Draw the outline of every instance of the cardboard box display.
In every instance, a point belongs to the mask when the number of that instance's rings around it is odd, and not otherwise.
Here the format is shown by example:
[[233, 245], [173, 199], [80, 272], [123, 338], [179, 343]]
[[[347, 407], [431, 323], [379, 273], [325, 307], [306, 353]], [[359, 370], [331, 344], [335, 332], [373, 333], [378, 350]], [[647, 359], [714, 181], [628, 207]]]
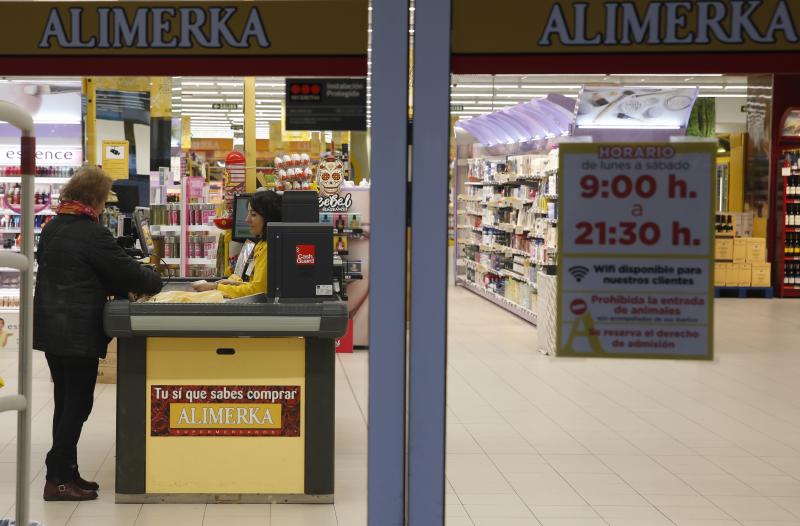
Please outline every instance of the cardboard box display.
[[766, 261], [766, 240], [763, 238], [746, 238], [747, 242], [746, 255], [746, 261], [754, 263], [762, 263]]
[[753, 234], [754, 216], [754, 212], [734, 212], [729, 214], [733, 216], [734, 233], [736, 237], [751, 237]]
[[98, 369], [97, 383], [106, 384], [116, 384], [117, 380], [117, 372], [116, 365], [112, 366], [106, 365], [100, 365]]
[[734, 263], [742, 263], [746, 261], [747, 256], [748, 238], [735, 238], [733, 241], [733, 258]]
[[725, 277], [725, 286], [730, 287], [738, 287], [738, 271], [735, 263], [723, 263], [723, 274]]
[[771, 287], [771, 263], [752, 263], [751, 280], [751, 287]]
[[726, 276], [724, 267], [725, 263], [714, 263], [714, 283], [715, 287], [724, 287], [726, 282]]
[[738, 283], [738, 287], [750, 287], [751, 283], [752, 263], [738, 263], [740, 264], [735, 264], [737, 269]]
[[722, 261], [728, 261], [733, 260], [734, 242], [733, 238], [716, 238], [715, 243], [715, 259]]

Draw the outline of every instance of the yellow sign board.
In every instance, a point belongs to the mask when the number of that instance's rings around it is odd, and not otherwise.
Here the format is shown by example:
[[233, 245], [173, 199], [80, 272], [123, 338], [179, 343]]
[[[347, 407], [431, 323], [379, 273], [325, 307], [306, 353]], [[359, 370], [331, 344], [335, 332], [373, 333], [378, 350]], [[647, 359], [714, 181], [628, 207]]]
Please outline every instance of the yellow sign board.
[[36, 55], [56, 56], [105, 55], [189, 56], [196, 55], [359, 56], [367, 54], [367, 0], [276, 0], [248, 2], [182, 2], [175, 4], [153, 2], [0, 2], [0, 47], [3, 55], [31, 56]]
[[129, 144], [127, 140], [118, 141], [106, 140], [102, 140], [102, 160], [101, 164], [104, 172], [113, 180], [126, 179], [129, 177]]
[[719, 52], [796, 51], [800, 48], [800, 2], [781, 0], [765, 0], [757, 2], [731, 1], [670, 1], [632, 0], [613, 2], [570, 0], [505, 0], [493, 4], [490, 10], [482, 0], [453, 0], [452, 53], [457, 54], [543, 54]]

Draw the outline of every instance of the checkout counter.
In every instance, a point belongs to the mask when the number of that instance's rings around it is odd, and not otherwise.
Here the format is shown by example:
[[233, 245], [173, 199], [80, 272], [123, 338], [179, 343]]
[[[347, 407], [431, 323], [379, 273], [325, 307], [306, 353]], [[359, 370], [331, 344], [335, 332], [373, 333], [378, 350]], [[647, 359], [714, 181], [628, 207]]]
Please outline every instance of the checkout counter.
[[[335, 295], [323, 298], [273, 297], [275, 289], [305, 290], [302, 278], [313, 281], [313, 266], [289, 253], [281, 260], [277, 253], [295, 248], [270, 237], [268, 277], [283, 276], [278, 284], [271, 279], [268, 294], [217, 304], [108, 302], [104, 322], [107, 335], [118, 338], [118, 367], [116, 457], [116, 502], [121, 503], [265, 503], [333, 503], [334, 486], [335, 372], [335, 340], [346, 332], [348, 317], [347, 304]], [[306, 239], [288, 226], [290, 242], [316, 246], [317, 261], [324, 260], [323, 271], [331, 275], [326, 258], [332, 259], [332, 235], [320, 234], [317, 224], [314, 236]], [[187, 287], [189, 283], [172, 281], [164, 289]]]

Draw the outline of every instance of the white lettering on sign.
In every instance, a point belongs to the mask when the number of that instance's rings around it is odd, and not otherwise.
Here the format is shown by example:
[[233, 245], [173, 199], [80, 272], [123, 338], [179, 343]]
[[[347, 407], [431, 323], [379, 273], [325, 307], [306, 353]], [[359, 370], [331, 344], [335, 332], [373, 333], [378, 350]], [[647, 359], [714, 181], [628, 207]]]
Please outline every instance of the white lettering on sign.
[[[589, 34], [588, 21], [601, 15], [600, 10], [591, 11], [595, 3], [575, 2], [568, 16], [561, 4], [555, 4], [550, 13], [543, 33], [538, 42], [540, 46], [552, 46], [557, 39], [562, 45], [579, 46], [650, 44], [675, 45], [708, 44], [713, 41], [729, 44], [744, 44], [748, 43], [771, 44], [777, 43], [780, 35], [789, 43], [799, 43], [798, 29], [786, 0], [779, 0], [771, 14], [761, 15], [766, 8], [763, 1], [732, 0], [709, 0], [705, 1], [653, 1], [641, 12], [634, 1], [606, 2], [603, 7], [605, 23], [604, 30]], [[755, 19], [769, 21], [768, 25], [759, 27]]]
[[[238, 7], [212, 7], [207, 10], [197, 7], [141, 7], [136, 9], [130, 19], [123, 7], [108, 8], [104, 7], [97, 8], [97, 27], [88, 28], [84, 22], [84, 7], [73, 7], [68, 9], [68, 15], [63, 19], [58, 8], [53, 7], [50, 12], [40, 39], [38, 48], [51, 48], [54, 40], [59, 47], [68, 49], [89, 48], [100, 49], [117, 48], [220, 48], [226, 46], [237, 48], [249, 48], [253, 39], [259, 48], [270, 48], [270, 42], [258, 9], [254, 7], [250, 10], [240, 35], [235, 34], [229, 24], [238, 12]], [[87, 34], [92, 35], [85, 39], [81, 37]]]
[[[82, 163], [82, 152], [80, 147], [57, 147], [39, 146], [36, 151], [36, 156], [37, 164], [45, 165], [78, 166]], [[0, 146], [0, 165], [8, 166], [13, 165], [19, 165], [21, 158], [21, 152], [18, 146]]]
[[228, 426], [255, 425], [274, 425], [273, 417], [269, 408], [265, 406], [249, 407], [200, 407], [198, 412], [196, 407], [185, 407], [181, 407], [180, 414], [177, 421], [178, 425], [222, 425]]
[[347, 193], [345, 196], [335, 195], [326, 197], [320, 196], [318, 200], [319, 207], [322, 212], [346, 212], [352, 206], [352, 194]]

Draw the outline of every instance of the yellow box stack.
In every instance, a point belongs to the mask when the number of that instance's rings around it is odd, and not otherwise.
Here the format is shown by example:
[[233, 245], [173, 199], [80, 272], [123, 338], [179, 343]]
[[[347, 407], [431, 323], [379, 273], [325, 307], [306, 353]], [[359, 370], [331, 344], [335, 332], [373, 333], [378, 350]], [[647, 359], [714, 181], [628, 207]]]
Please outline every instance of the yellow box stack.
[[742, 214], [723, 213], [717, 216], [717, 235], [715, 241], [715, 287], [770, 287], [771, 265], [766, 260], [766, 240], [762, 238], [745, 237], [741, 234], [751, 234], [752, 215]]
[[108, 352], [105, 359], [101, 359], [99, 364], [97, 382], [104, 384], [116, 384], [117, 378], [117, 340], [113, 338], [108, 347]]

